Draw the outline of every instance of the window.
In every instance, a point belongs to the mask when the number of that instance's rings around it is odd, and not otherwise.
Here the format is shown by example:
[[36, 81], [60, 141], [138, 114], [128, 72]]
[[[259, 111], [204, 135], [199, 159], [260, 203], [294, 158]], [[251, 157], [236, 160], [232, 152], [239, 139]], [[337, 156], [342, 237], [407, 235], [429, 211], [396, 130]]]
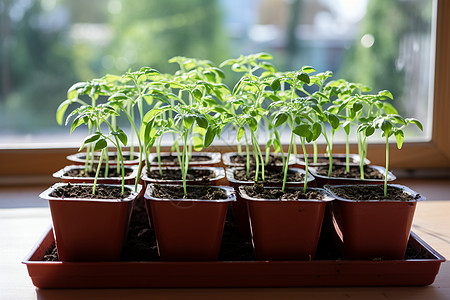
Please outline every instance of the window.
[[[69, 1], [46, 0], [40, 1], [4, 1], [0, 6], [3, 23], [7, 17], [11, 23], [26, 19], [31, 28], [25, 37], [35, 38], [11, 39], [5, 40], [6, 29], [2, 31], [2, 54], [1, 65], [2, 75], [14, 62], [26, 77], [2, 76], [0, 111], [0, 146], [1, 176], [11, 176], [48, 174], [65, 164], [65, 155], [75, 152], [76, 148], [64, 148], [72, 142], [62, 142], [58, 134], [68, 137], [68, 128], [46, 129], [45, 137], [37, 135], [40, 139], [48, 141], [50, 136], [56, 136], [54, 143], [45, 145], [16, 144], [7, 139], [8, 133], [20, 129], [11, 129], [10, 124], [16, 120], [27, 129], [38, 127], [25, 122], [37, 114], [40, 122], [56, 124], [53, 120], [56, 107], [63, 98], [68, 86], [75, 81], [102, 75], [107, 71], [122, 71], [135, 63], [140, 67], [141, 63], [135, 60], [141, 55], [139, 50], [126, 52], [126, 45], [138, 44], [141, 36], [149, 36], [144, 32], [130, 31], [127, 23], [122, 17], [126, 7], [118, 0], [92, 2], [82, 1], [92, 6], [87, 14], [85, 9], [72, 16], [73, 24], [66, 24], [71, 11], [76, 11], [83, 5], [76, 5]], [[147, 15], [134, 28], [150, 27], [155, 40], [145, 45], [144, 50], [157, 45], [163, 49], [169, 49], [162, 35], [172, 31], [178, 33], [176, 28], [185, 28], [184, 36], [195, 39], [199, 36], [215, 37], [217, 46], [211, 47], [201, 43], [195, 46], [181, 45], [187, 56], [214, 57], [213, 61], [220, 61], [227, 57], [264, 50], [273, 53], [276, 58], [275, 64], [291, 66], [316, 63], [315, 68], [332, 69], [337, 74], [337, 66], [343, 62], [343, 50], [353, 43], [344, 37], [345, 31], [335, 26], [343, 35], [336, 39], [337, 32], [316, 41], [310, 40], [311, 36], [318, 36], [320, 31], [329, 32], [341, 11], [331, 3], [349, 2], [356, 6], [346, 19], [355, 21], [362, 2], [370, 6], [372, 2], [380, 6], [386, 2], [399, 6], [396, 1], [316, 1], [314, 19], [300, 22], [292, 12], [302, 8], [287, 8], [287, 1], [249, 1], [243, 6], [240, 1], [218, 1], [207, 10], [211, 15], [206, 16], [200, 8], [201, 1], [190, 7], [184, 7], [186, 1], [172, 1], [179, 5], [176, 16], [163, 7], [154, 8], [154, 18]], [[450, 127], [446, 114], [450, 109], [446, 100], [450, 95], [448, 84], [450, 65], [449, 46], [450, 21], [443, 16], [450, 14], [450, 5], [443, 0], [436, 3], [436, 42], [427, 43], [432, 36], [407, 37], [403, 39], [403, 46], [398, 46], [404, 58], [396, 61], [397, 67], [404, 65], [408, 57], [418, 60], [419, 72], [413, 70], [404, 76], [420, 76], [421, 87], [428, 86], [423, 82], [432, 81], [433, 76], [427, 78], [425, 60], [420, 54], [414, 54], [414, 47], [424, 50], [422, 45], [436, 45], [435, 54], [434, 89], [420, 90], [421, 96], [429, 93], [434, 95], [433, 107], [426, 105], [417, 112], [433, 116], [426, 127], [430, 129], [427, 139], [406, 144], [401, 152], [392, 151], [391, 166], [395, 168], [449, 167], [450, 147], [447, 137]], [[354, 33], [353, 42], [357, 42], [359, 47], [369, 49], [377, 43], [377, 35], [370, 33]], [[199, 33], [190, 25], [212, 16], [216, 21], [222, 15], [226, 27], [220, 27], [213, 22], [208, 31]], [[374, 163], [383, 163], [385, 149], [380, 145], [370, 145], [369, 156]], [[18, 55], [22, 53], [27, 60], [6, 60], [5, 47], [13, 43]], [[32, 53], [29, 42], [36, 39], [41, 42], [40, 54]], [[7, 90], [14, 83], [31, 84], [22, 92]], [[416, 5], [433, 1], [410, 1], [399, 1], [406, 5]], [[293, 1], [291, 5], [312, 5], [310, 1]], [[45, 49], [52, 43], [44, 43], [57, 38], [61, 39], [50, 49]], [[108, 49], [108, 42], [115, 39], [116, 49]], [[24, 106], [36, 107], [32, 112], [21, 111]], [[216, 40], [224, 29], [227, 33], [223, 40]], [[224, 53], [227, 44], [237, 52]], [[13, 162], [19, 164], [19, 170], [10, 171]], [[280, 20], [286, 20], [283, 24], [273, 21], [278, 13]], [[319, 65], [325, 56], [329, 67]], [[52, 72], [45, 75], [41, 71], [47, 66]], [[134, 32], [119, 38], [113, 34]], [[64, 87], [58, 92], [53, 92], [52, 86]], [[125, 58], [116, 57], [114, 53], [125, 53]], [[11, 108], [22, 118], [12, 117]], [[51, 77], [49, 82], [40, 81], [47, 75]], [[247, 31], [250, 39], [241, 40]], [[212, 49], [219, 49], [215, 54], [207, 53]], [[301, 47], [311, 48], [305, 52], [300, 51]], [[27, 30], [18, 25], [14, 30]], [[182, 14], [188, 10], [190, 19]], [[313, 62], [306, 61], [305, 56], [312, 58]], [[430, 13], [432, 6], [423, 10]], [[126, 8], [140, 6], [127, 4]], [[251, 5], [257, 5], [258, 10], [252, 9]], [[336, 150], [341, 152], [340, 146], [336, 144]], [[33, 10], [41, 13], [33, 15]], [[38, 38], [38, 32], [44, 36]], [[411, 53], [404, 49], [413, 49]], [[174, 52], [166, 55], [178, 55]], [[161, 62], [164, 58], [155, 58]], [[25, 136], [34, 136], [25, 132]], [[320, 46], [328, 43], [327, 47]], [[173, 40], [180, 40], [179, 36]]]

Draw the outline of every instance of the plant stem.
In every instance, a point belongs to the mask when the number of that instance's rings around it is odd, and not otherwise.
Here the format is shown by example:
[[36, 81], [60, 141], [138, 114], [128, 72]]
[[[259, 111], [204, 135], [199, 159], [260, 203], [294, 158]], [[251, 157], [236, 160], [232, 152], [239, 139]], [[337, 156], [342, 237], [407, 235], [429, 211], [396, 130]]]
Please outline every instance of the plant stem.
[[346, 138], [346, 172], [349, 172], [350, 171], [349, 158], [349, 136], [347, 133]]
[[253, 149], [253, 155], [254, 155], [256, 171], [254, 180], [256, 184], [258, 182], [259, 170], [259, 159], [257, 151], [257, 145], [255, 142], [254, 134], [251, 130], [251, 137]]
[[101, 168], [103, 158], [105, 149], [103, 149], [100, 156], [99, 161], [97, 168], [97, 170], [95, 176], [93, 185], [93, 189], [92, 194], [95, 195], [95, 192], [98, 178]]
[[248, 139], [246, 132], [244, 130], [244, 136], [246, 144], [246, 175], [247, 179], [249, 177], [250, 165], [250, 153]]
[[302, 147], [303, 151], [303, 153], [305, 161], [305, 173], [304, 186], [303, 190], [304, 194], [306, 192], [308, 176], [308, 162], [306, 149], [305, 144], [305, 139], [300, 137]]
[[384, 182], [384, 196], [386, 199], [387, 195], [387, 180], [388, 176], [389, 158], [389, 138], [390, 137], [386, 136], [386, 166]]
[[284, 167], [284, 173], [283, 177], [282, 192], [286, 191], [285, 190], [286, 180], [287, 178], [288, 164], [291, 152], [293, 142], [294, 138], [294, 133], [291, 131], [290, 143], [289, 144], [288, 150], [287, 157]]
[[[317, 142], [315, 141], [313, 141], [313, 162], [316, 163], [317, 163], [318, 159], [318, 149]], [[305, 157], [305, 161], [306, 160], [309, 158]]]

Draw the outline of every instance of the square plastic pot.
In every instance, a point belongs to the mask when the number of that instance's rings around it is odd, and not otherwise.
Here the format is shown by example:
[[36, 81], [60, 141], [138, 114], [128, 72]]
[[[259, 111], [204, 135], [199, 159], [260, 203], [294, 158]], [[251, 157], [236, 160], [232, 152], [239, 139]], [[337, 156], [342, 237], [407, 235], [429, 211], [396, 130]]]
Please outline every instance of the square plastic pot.
[[[383, 177], [383, 179], [366, 179], [354, 178], [334, 177], [330, 177], [318, 174], [316, 167], [309, 167], [308, 169], [314, 177], [316, 186], [321, 188], [326, 185], [339, 185], [362, 184], [384, 184], [384, 178], [386, 170], [384, 167], [373, 165], [368, 166], [378, 171]], [[388, 177], [387, 181], [390, 182], [394, 181], [397, 177], [388, 170]]]
[[[323, 189], [309, 188], [307, 190], [315, 190], [325, 195], [324, 199], [304, 199], [289, 201], [274, 199], [261, 199], [250, 197], [246, 192], [244, 186], [239, 186], [239, 193], [243, 199], [247, 202], [250, 220], [252, 238], [256, 259], [261, 260], [310, 260], [314, 259], [316, 252], [326, 205], [329, 201], [334, 200]], [[297, 190], [300, 188], [288, 188]]]
[[[84, 165], [69, 165], [58, 171], [53, 174], [53, 177], [59, 179], [60, 182], [67, 183], [94, 183], [95, 177], [76, 177], [64, 175], [68, 172], [75, 169], [82, 170], [84, 169]], [[125, 185], [134, 185], [137, 175], [137, 166], [124, 166], [126, 172], [131, 170], [131, 173], [124, 178]], [[122, 177], [98, 177], [97, 182], [99, 184], [122, 184]], [[114, 164], [109, 166], [115, 169], [116, 165]]]
[[381, 259], [385, 260], [400, 259], [404, 258], [410, 232], [417, 202], [426, 199], [405, 186], [393, 184], [389, 186], [401, 189], [405, 192], [413, 196], [414, 200], [409, 201], [381, 200], [354, 200], [342, 198], [333, 193], [333, 188], [342, 187], [354, 188], [354, 185], [325, 186], [325, 189], [329, 191], [336, 200], [331, 203], [332, 218], [335, 229], [342, 244], [344, 258], [349, 259]]
[[[236, 195], [236, 201], [232, 203], [231, 207], [232, 209], [234, 219], [240, 231], [242, 236], [246, 237], [250, 237], [250, 228], [248, 212], [246, 201], [242, 197], [239, 192], [239, 186], [248, 185], [246, 186], [254, 185], [255, 181], [244, 181], [238, 180], [234, 178], [234, 170], [239, 169], [245, 169], [242, 167], [238, 167], [234, 168], [226, 168], [226, 175], [230, 185], [235, 189]], [[288, 187], [303, 187], [305, 181], [301, 181], [297, 182], [287, 182], [286, 185]], [[309, 173], [307, 174], [308, 182], [308, 186], [314, 185], [315, 178]], [[266, 186], [282, 186], [281, 182], [267, 182], [263, 184]], [[305, 170], [297, 168], [289, 168], [289, 170], [300, 173], [304, 175], [306, 173]]]
[[[245, 167], [246, 163], [238, 163], [232, 162], [232, 157], [235, 156], [239, 156], [238, 152], [227, 152], [222, 155], [223, 164], [227, 167]], [[291, 155], [288, 164], [290, 166], [294, 165], [296, 162], [296, 157], [293, 155]], [[270, 153], [270, 155], [281, 158], [281, 153]], [[281, 164], [276, 164], [273, 166], [277, 166], [281, 167], [284, 166], [280, 163]], [[245, 157], [246, 157], [246, 153], [244, 152], [241, 154]], [[264, 159], [265, 157], [265, 153], [263, 153]], [[251, 158], [254, 154], [250, 154]], [[286, 153], [284, 157], [287, 157]]]
[[[313, 158], [313, 154], [307, 154], [308, 160], [308, 167], [325, 166], [329, 164], [329, 156], [326, 154], [318, 154], [318, 158], [321, 162], [314, 163], [309, 161], [309, 160]], [[333, 153], [333, 165], [345, 165], [346, 154], [338, 153]], [[361, 157], [357, 154], [349, 154], [349, 166], [359, 166], [361, 161]], [[301, 168], [305, 168], [305, 161], [303, 155], [297, 155], [297, 163]], [[366, 158], [364, 160], [364, 165], [369, 165], [370, 161]]]
[[[86, 160], [86, 152], [80, 152], [67, 156], [67, 159], [77, 165], [84, 165]], [[130, 160], [124, 160], [124, 165], [138, 165], [139, 163], [139, 152], [134, 152], [134, 159]], [[122, 151], [122, 154], [125, 158], [125, 156], [129, 156], [131, 153], [128, 151]], [[110, 152], [107, 154], [111, 157], [116, 156], [116, 152]], [[110, 159], [110, 164], [114, 164], [116, 161], [116, 159]], [[98, 164], [98, 160], [99, 161], [97, 157], [95, 157], [94, 162], [94, 164]], [[95, 152], [96, 155], [100, 155], [100, 152]], [[105, 164], [105, 161], [103, 160], [102, 164]]]
[[161, 260], [170, 261], [209, 261], [218, 259], [225, 221], [229, 203], [235, 201], [235, 197], [233, 189], [229, 187], [214, 187], [196, 186], [200, 188], [215, 188], [224, 190], [227, 195], [226, 199], [211, 200], [189, 199], [170, 199], [156, 198], [152, 196], [153, 185], [148, 185], [145, 195], [146, 206], [150, 206], [152, 225], [155, 231], [158, 249]]
[[[134, 200], [138, 194], [133, 191], [130, 196], [124, 199], [89, 199], [67, 198], [56, 198], [49, 195], [59, 186], [67, 185], [64, 183], [58, 183], [40, 194], [40, 198], [49, 200], [53, 228], [59, 259], [61, 261], [114, 261], [120, 259], [123, 243], [125, 241], [127, 233]], [[132, 190], [132, 188], [127, 186], [126, 188]]]

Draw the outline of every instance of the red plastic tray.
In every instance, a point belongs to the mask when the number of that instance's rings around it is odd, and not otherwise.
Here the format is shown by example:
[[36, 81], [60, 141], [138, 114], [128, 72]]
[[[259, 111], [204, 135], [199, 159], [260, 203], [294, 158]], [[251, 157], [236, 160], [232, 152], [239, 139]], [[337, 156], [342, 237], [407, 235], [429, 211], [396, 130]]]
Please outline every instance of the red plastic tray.
[[51, 228], [42, 238], [23, 262], [27, 266], [29, 274], [35, 286], [39, 288], [157, 288], [180, 287], [292, 287], [315, 286], [404, 286], [427, 285], [432, 284], [439, 270], [440, 265], [445, 259], [416, 235], [411, 232], [410, 247], [425, 254], [426, 259], [415, 259], [376, 261], [325, 260], [309, 261], [225, 261], [203, 262], [163, 262], [159, 261], [125, 262], [54, 262], [41, 261], [47, 250], [51, 248], [54, 242], [53, 233]]

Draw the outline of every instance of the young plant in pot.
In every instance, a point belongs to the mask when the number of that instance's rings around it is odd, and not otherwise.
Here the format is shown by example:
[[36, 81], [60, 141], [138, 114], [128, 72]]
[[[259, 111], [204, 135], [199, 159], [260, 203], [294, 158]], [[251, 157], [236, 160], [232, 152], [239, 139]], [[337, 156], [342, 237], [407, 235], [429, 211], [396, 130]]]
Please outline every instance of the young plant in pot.
[[[305, 175], [305, 182], [302, 188], [286, 188], [286, 174], [288, 166], [284, 165], [284, 180], [281, 187], [245, 186], [239, 186], [239, 194], [247, 202], [253, 243], [256, 259], [309, 260], [314, 259], [318, 243], [325, 211], [326, 203], [332, 199], [324, 190], [315, 188], [307, 188], [308, 179]], [[275, 126], [286, 122], [290, 130], [290, 139], [287, 157], [291, 156], [291, 151], [294, 145], [294, 136], [299, 135], [305, 157], [306, 153], [305, 141], [309, 142], [318, 137], [317, 127], [308, 114], [310, 109], [306, 104], [308, 99], [302, 98], [296, 98], [289, 102], [279, 101], [272, 104], [272, 108], [280, 107], [275, 116]]]
[[[187, 103], [182, 97], [177, 97], [177, 102], [173, 105], [167, 103], [158, 109], [149, 111], [144, 118], [143, 126], [141, 128], [141, 138], [146, 148], [151, 147], [157, 139], [170, 132], [174, 134], [183, 143], [181, 154], [177, 143], [176, 147], [179, 166], [163, 168], [161, 164], [157, 167], [152, 168], [148, 166], [143, 172], [142, 177], [145, 183], [174, 184], [218, 184], [219, 181], [225, 178], [223, 168], [215, 167], [190, 167], [190, 161], [193, 150], [200, 150], [211, 143], [220, 126], [214, 122], [214, 117], [210, 115], [211, 109], [211, 104], [203, 100], [207, 90], [215, 90], [208, 83], [200, 82], [194, 84], [181, 82], [176, 79], [168, 81], [167, 84], [182, 91], [186, 91], [189, 98]], [[177, 114], [174, 119], [164, 117], [166, 112], [173, 112]], [[211, 126], [208, 125], [212, 122]]]
[[[403, 259], [405, 253], [417, 202], [426, 199], [403, 185], [387, 185], [387, 174], [383, 184], [375, 185], [347, 185], [325, 186], [334, 196], [337, 200], [332, 203], [332, 213], [335, 226], [343, 246], [343, 253], [345, 258], [354, 259]], [[379, 129], [386, 141], [386, 171], [389, 166], [389, 137], [394, 136], [400, 150], [404, 139], [403, 127], [413, 123], [422, 129], [421, 123], [414, 119], [406, 119], [396, 114], [379, 116], [368, 122], [360, 124], [358, 131], [365, 131], [369, 128]]]
[[[339, 121], [341, 126], [346, 132], [350, 132], [352, 127], [358, 126], [357, 132], [358, 142], [358, 150], [360, 159], [359, 166], [331, 165], [312, 168], [311, 171], [315, 177], [318, 186], [322, 186], [326, 184], [376, 184], [383, 183], [385, 179], [390, 182], [397, 178], [382, 166], [366, 165], [367, 147], [367, 138], [373, 134], [375, 130], [369, 123], [373, 121], [376, 117], [388, 114], [397, 113], [395, 109], [390, 103], [385, 100], [392, 99], [392, 94], [388, 91], [382, 91], [374, 95], [361, 95], [357, 94], [349, 98], [338, 106], [335, 105], [328, 108], [340, 114], [343, 110], [348, 110], [348, 116], [343, 116]], [[359, 124], [369, 124], [363, 127]]]
[[[108, 120], [111, 114], [117, 114], [113, 107], [103, 104], [96, 106], [83, 106], [75, 110], [68, 118], [78, 114], [72, 122], [72, 130], [82, 124], [93, 124], [96, 131], [85, 138], [81, 149], [86, 144], [93, 144], [93, 151], [101, 150], [101, 154], [94, 182], [90, 184], [69, 184], [59, 183], [42, 193], [40, 197], [49, 201], [58, 256], [60, 261], [102, 261], [119, 260], [123, 243], [127, 233], [133, 202], [137, 195], [137, 191], [133, 191], [131, 187], [125, 186], [123, 158], [121, 147], [127, 145], [127, 138], [121, 129], [113, 128]], [[122, 185], [97, 185], [97, 179], [99, 175], [103, 158], [108, 159], [107, 149], [108, 141], [116, 148], [121, 167]], [[108, 134], [102, 133], [101, 124], [106, 124], [109, 130]]]
[[[179, 136], [182, 143], [180, 158], [180, 165], [182, 185], [175, 185], [149, 184], [145, 195], [146, 203], [151, 214], [151, 223], [155, 231], [159, 253], [162, 260], [180, 260], [184, 261], [201, 260], [214, 260], [218, 258], [228, 204], [236, 199], [232, 189], [227, 187], [188, 185], [188, 179], [190, 152], [190, 140], [197, 126], [205, 130], [201, 146], [208, 147], [219, 132], [220, 126], [213, 122], [213, 118], [206, 111], [202, 111], [202, 106], [196, 106], [194, 102], [201, 103], [203, 95], [202, 91], [197, 86], [189, 89], [189, 95], [197, 99], [190, 98], [188, 103], [181, 102], [170, 108], [177, 112], [171, 129], [167, 127], [167, 131], [171, 130]], [[154, 119], [147, 121], [146, 131], [151, 133]], [[151, 134], [147, 137], [151, 138]]]

